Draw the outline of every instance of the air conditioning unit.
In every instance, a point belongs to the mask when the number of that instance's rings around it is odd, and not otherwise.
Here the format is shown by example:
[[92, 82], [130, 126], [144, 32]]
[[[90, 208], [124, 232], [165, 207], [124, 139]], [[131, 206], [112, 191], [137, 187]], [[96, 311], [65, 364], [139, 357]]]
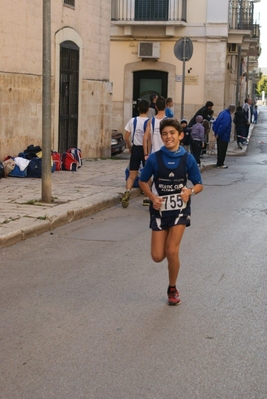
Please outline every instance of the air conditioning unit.
[[230, 43], [232, 44], [228, 44], [228, 53], [231, 54], [237, 54], [238, 52], [238, 45], [234, 43]]
[[138, 49], [138, 57], [143, 58], [160, 58], [160, 42], [139, 42]]

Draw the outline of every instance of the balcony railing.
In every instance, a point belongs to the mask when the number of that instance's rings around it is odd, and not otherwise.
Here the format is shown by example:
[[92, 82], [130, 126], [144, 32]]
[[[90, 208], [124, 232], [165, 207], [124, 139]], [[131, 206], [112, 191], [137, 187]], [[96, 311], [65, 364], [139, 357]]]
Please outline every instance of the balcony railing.
[[111, 19], [114, 21], [182, 21], [186, 22], [187, 6], [187, 0], [111, 0]]
[[254, 3], [249, 0], [229, 0], [229, 27], [230, 29], [239, 30], [253, 30], [254, 7]]

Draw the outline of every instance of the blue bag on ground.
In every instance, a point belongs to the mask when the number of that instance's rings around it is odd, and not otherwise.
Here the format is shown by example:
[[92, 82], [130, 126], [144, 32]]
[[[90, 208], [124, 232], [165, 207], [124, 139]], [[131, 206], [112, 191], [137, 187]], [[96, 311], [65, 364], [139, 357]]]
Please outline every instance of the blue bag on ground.
[[13, 177], [19, 177], [24, 178], [22, 177], [27, 177], [27, 168], [25, 168], [22, 172], [20, 169], [18, 165], [15, 165], [14, 169], [10, 172], [8, 176]]
[[32, 178], [41, 178], [42, 176], [42, 158], [35, 157], [30, 160], [27, 170], [27, 177]]

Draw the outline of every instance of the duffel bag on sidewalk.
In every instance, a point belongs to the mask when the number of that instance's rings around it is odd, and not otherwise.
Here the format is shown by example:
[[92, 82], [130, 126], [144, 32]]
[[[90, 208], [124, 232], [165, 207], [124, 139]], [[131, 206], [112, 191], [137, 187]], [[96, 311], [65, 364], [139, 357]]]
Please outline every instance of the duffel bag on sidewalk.
[[27, 168], [25, 168], [22, 172], [20, 169], [18, 165], [16, 164], [14, 168], [8, 175], [8, 176], [13, 177], [19, 177], [24, 178], [22, 177], [27, 177]]
[[42, 158], [41, 158], [36, 157], [31, 159], [28, 166], [27, 177], [32, 178], [41, 178], [42, 176]]

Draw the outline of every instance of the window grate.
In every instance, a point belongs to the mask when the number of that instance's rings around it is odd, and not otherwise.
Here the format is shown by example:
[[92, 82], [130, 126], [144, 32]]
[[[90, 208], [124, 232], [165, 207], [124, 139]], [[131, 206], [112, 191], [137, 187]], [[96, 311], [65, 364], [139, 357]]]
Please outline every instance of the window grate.
[[136, 0], [135, 5], [135, 19], [138, 20], [153, 21], [168, 20], [168, 6], [169, 0]]
[[64, 0], [64, 5], [68, 5], [74, 7], [75, 7], [75, 0]]

